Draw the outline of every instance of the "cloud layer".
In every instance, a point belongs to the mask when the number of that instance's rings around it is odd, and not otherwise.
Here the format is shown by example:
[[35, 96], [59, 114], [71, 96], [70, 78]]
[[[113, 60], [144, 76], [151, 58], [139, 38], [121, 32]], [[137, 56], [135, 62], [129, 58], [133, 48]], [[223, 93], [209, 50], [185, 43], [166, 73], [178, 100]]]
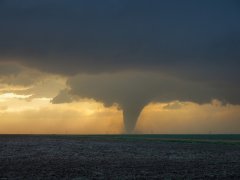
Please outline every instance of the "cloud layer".
[[154, 70], [172, 74], [196, 80], [221, 81], [219, 82], [239, 81], [239, 73], [238, 69], [240, 54], [240, 26], [238, 22], [240, 17], [239, 4], [238, 0], [226, 1], [216, 0], [210, 2], [206, 0], [195, 2], [190, 0], [180, 1], [175, 0], [157, 1], [145, 1], [109, 0], [102, 2], [95, 0], [85, 1], [50, 1], [44, 0], [40, 2], [20, 1], [8, 0], [10, 1], [1, 1], [0, 16], [1, 27], [0, 32], [0, 51], [1, 61], [16, 61], [45, 71], [64, 74], [89, 73], [109, 72], [125, 70]]

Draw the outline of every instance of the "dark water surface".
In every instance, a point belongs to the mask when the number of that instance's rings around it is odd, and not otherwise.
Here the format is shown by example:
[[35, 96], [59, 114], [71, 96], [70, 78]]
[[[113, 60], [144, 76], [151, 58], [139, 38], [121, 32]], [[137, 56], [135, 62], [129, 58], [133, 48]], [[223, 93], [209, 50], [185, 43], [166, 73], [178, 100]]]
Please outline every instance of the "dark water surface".
[[240, 179], [240, 135], [0, 135], [0, 179], [160, 179], [236, 179]]

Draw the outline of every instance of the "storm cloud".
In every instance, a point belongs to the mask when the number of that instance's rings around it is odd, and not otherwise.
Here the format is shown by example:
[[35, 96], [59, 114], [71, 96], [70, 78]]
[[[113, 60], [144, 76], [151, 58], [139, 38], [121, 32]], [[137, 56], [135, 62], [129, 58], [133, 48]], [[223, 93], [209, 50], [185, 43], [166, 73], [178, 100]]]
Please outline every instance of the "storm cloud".
[[181, 1], [174, 0], [162, 1], [128, 1], [108, 0], [103, 2], [94, 0], [86, 1], [48, 1], [44, 0], [35, 2], [11, 0], [7, 1], [2, 0], [0, 8], [0, 20], [1, 24], [0, 37], [0, 49], [1, 61], [7, 60], [16, 61], [46, 71], [65, 74], [76, 74], [80, 72], [89, 73], [111, 72], [129, 69], [162, 71], [183, 76], [187, 78], [204, 79], [209, 79], [217, 80], [219, 75], [224, 80], [235, 79], [239, 80], [238, 68], [240, 55], [240, 26], [239, 22], [240, 14], [240, 5], [238, 1], [210, 1], [205, 0], [193, 2], [189, 0]]
[[[186, 0], [182, 1], [174, 0], [153, 1], [141, 0], [112, 0], [100, 1], [96, 0], [80, 1], [55, 0], [51, 1], [45, 0], [40, 1], [16, 0], [0, 0], [0, 63], [11, 62], [41, 71], [68, 77], [69, 90], [64, 90], [51, 102], [56, 103], [72, 101], [74, 96], [93, 98], [103, 102], [107, 105], [117, 103], [124, 111], [125, 119], [133, 119], [128, 127], [133, 128], [137, 117], [145, 105], [152, 101], [188, 100], [201, 103], [215, 98], [235, 104], [240, 104], [239, 90], [240, 74], [239, 68], [240, 64], [240, 3], [236, 0], [208, 0], [196, 1]], [[8, 69], [0, 72], [0, 75], [12, 70]]]

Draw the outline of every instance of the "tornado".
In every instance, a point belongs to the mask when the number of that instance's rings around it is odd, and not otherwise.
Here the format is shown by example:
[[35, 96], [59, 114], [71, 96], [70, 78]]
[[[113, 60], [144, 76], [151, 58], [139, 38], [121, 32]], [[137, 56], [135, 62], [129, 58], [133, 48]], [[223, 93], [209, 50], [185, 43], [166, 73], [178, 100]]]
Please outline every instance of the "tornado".
[[92, 98], [99, 102], [101, 102], [107, 107], [117, 104], [123, 115], [124, 128], [123, 132], [127, 134], [133, 133], [140, 114], [143, 109], [149, 102], [152, 94], [156, 94], [149, 90], [149, 88], [156, 90], [153, 86], [153, 82], [149, 79], [155, 79], [152, 77], [148, 77], [141, 73], [134, 72], [126, 73], [116, 73], [112, 75], [107, 74], [93, 75], [80, 75], [70, 78], [67, 82], [69, 89], [61, 92], [51, 101], [54, 103], [58, 103], [69, 102], [73, 100], [73, 96], [81, 98]]
[[124, 124], [125, 128], [124, 131], [126, 134], [130, 134], [132, 133], [134, 129], [139, 116], [141, 112], [141, 109], [135, 108], [136, 107], [129, 109], [123, 109], [123, 116]]
[[147, 103], [146, 101], [145, 103], [145, 99], [141, 99], [141, 97], [138, 97], [140, 98], [136, 100], [132, 99], [129, 99], [129, 102], [126, 104], [122, 104], [121, 108], [122, 110], [124, 126], [124, 133], [129, 134], [133, 133], [134, 131], [134, 129], [141, 113], [143, 109]]

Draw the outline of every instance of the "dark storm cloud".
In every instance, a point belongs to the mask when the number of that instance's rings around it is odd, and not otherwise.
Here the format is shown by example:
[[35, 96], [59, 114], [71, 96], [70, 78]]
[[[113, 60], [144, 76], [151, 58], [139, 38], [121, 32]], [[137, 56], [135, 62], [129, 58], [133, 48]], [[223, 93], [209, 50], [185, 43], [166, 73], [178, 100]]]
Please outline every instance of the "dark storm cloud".
[[118, 0], [97, 1], [93, 0], [85, 1], [29, 1], [10, 0], [1, 2], [0, 11], [1, 28], [0, 33], [0, 51], [1, 59], [16, 59], [27, 65], [36, 67], [46, 71], [59, 73], [70, 74], [82, 72], [88, 73], [107, 72], [129, 69], [144, 70], [166, 71], [177, 75], [181, 74], [184, 78], [209, 79], [217, 80], [220, 75], [223, 80], [239, 79], [238, 69], [240, 54], [240, 6], [238, 1], [223, 1], [219, 0], [213, 1], [192, 1], [188, 0], [182, 1], [173, 0], [155, 1], [140, 0], [136, 1]]

